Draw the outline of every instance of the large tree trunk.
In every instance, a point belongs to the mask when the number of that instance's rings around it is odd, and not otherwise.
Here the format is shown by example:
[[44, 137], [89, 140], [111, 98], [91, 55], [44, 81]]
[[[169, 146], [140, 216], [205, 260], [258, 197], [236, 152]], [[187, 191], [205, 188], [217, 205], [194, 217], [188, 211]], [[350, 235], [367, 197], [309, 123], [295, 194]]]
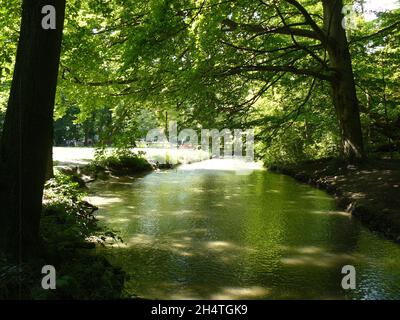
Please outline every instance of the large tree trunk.
[[341, 152], [344, 159], [351, 162], [360, 160], [364, 158], [364, 151], [359, 109], [350, 54], [345, 30], [342, 25], [343, 16], [342, 11], [343, 4], [341, 0], [323, 0], [325, 28], [325, 30], [329, 35], [329, 40], [327, 46], [329, 57], [330, 66], [336, 71], [336, 76], [332, 83], [332, 93], [333, 103], [336, 110], [341, 134], [342, 142]]
[[[39, 243], [39, 229], [42, 206], [43, 189], [48, 161], [48, 152], [52, 143], [53, 119], [53, 113], [65, 10], [65, 0], [24, 0], [22, 7], [22, 19], [14, 73], [0, 148], [0, 206], [0, 250], [15, 258], [20, 258], [34, 253]], [[56, 29], [42, 29], [42, 20], [45, 15], [40, 12], [45, 5], [53, 5], [56, 9]]]

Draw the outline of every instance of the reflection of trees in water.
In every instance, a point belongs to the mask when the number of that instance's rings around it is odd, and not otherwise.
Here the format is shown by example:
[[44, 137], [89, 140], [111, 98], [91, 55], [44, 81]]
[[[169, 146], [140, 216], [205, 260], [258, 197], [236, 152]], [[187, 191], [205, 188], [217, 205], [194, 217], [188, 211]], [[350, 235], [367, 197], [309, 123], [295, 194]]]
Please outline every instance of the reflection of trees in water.
[[[321, 192], [300, 184], [287, 177], [259, 171], [247, 176], [237, 176], [233, 173], [205, 171], [169, 171], [149, 175], [135, 181], [132, 185], [120, 183], [115, 185], [109, 190], [123, 201], [108, 206], [116, 225], [121, 224], [125, 229], [125, 245], [112, 251], [113, 260], [133, 274], [127, 285], [128, 291], [155, 298], [343, 298], [345, 293], [340, 286], [342, 277], [341, 268], [344, 264], [360, 263], [352, 258], [359, 258], [358, 252], [368, 252], [359, 249], [360, 227], [338, 212], [329, 213], [335, 206], [333, 200]], [[120, 220], [126, 218], [129, 222]]]

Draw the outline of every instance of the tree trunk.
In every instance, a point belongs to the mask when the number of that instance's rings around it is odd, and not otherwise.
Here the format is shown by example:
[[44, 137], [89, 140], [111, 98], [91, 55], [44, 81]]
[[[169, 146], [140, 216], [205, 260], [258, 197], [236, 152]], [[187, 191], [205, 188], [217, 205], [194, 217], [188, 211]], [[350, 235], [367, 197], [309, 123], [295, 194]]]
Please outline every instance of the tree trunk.
[[[24, 0], [22, 6], [22, 17], [20, 35], [12, 84], [0, 148], [0, 202], [1, 206], [0, 215], [0, 250], [10, 256], [18, 259], [34, 254], [39, 242], [39, 229], [42, 206], [43, 189], [48, 161], [48, 151], [52, 145], [53, 113], [65, 10], [65, 0]], [[42, 29], [42, 20], [46, 15], [41, 12], [44, 5], [53, 5], [56, 10], [56, 29]]]
[[51, 145], [47, 153], [47, 165], [46, 170], [45, 181], [50, 180], [48, 179], [54, 178], [53, 158], [53, 154], [52, 145]]
[[341, 152], [344, 159], [350, 162], [359, 161], [364, 158], [364, 150], [360, 116], [351, 58], [345, 29], [342, 25], [343, 16], [342, 11], [343, 4], [341, 0], [323, 0], [324, 14], [324, 27], [329, 36], [329, 40], [327, 44], [327, 49], [329, 57], [330, 67], [336, 71], [336, 78], [331, 82], [333, 103], [337, 114], [342, 142]]

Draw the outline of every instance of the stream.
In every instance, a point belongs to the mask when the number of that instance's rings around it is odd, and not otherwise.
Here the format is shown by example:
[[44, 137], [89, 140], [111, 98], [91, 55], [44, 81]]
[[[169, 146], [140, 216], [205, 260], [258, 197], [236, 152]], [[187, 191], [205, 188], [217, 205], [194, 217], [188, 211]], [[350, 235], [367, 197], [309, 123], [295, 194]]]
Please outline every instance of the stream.
[[[108, 258], [110, 262], [123, 268], [130, 275], [124, 289], [127, 293], [149, 299], [389, 299], [400, 298], [400, 246], [369, 231], [349, 215], [336, 209], [334, 199], [324, 192], [300, 183], [289, 177], [269, 172], [253, 165], [236, 163], [232, 160], [208, 160], [132, 178], [117, 178], [106, 181], [97, 181], [91, 184], [89, 201], [100, 207], [97, 216], [101, 224], [117, 232], [125, 242], [97, 249]], [[341, 285], [344, 276], [341, 272], [344, 265], [353, 265], [356, 270], [356, 289], [344, 290]], [[241, 165], [247, 170], [239, 170]]]

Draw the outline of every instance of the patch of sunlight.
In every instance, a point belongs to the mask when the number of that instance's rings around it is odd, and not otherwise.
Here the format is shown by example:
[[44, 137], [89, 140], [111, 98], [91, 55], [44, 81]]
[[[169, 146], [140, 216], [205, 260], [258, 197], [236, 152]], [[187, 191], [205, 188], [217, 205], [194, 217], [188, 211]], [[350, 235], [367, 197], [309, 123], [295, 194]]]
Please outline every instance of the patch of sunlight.
[[128, 247], [131, 246], [137, 246], [141, 247], [145, 246], [149, 246], [153, 245], [155, 241], [154, 237], [150, 236], [146, 234], [137, 234], [129, 238], [129, 239], [126, 243]]
[[71, 164], [78, 165], [82, 165], [87, 164], [90, 160], [94, 158], [94, 154], [95, 152], [93, 148], [66, 147], [53, 147], [53, 160], [58, 162], [62, 164], [64, 163], [68, 165]]
[[113, 243], [106, 243], [107, 248], [108, 247], [122, 249], [130, 247], [128, 245], [128, 244], [120, 242], [115, 242]]
[[194, 253], [189, 251], [193, 249], [192, 245], [190, 240], [171, 240], [159, 245], [157, 249], [169, 252], [173, 253], [172, 254], [184, 257], [190, 257], [194, 255]]
[[117, 246], [120, 248], [133, 248], [131, 247], [144, 248], [142, 247], [150, 248], [154, 250], [159, 250], [167, 252], [170, 256], [171, 254], [184, 257], [189, 257], [195, 254], [189, 251], [192, 249], [191, 238], [187, 237], [181, 240], [174, 239], [167, 237], [162, 239], [158, 239], [150, 235], [144, 234], [136, 234], [127, 241], [122, 245], [111, 245], [113, 246]]
[[307, 247], [303, 247], [292, 249], [295, 251], [299, 253], [306, 254], [318, 254], [324, 251], [325, 249], [320, 247], [310, 246], [305, 246]]
[[126, 216], [130, 216], [128, 217], [135, 216], [140, 216], [138, 215], [132, 215], [132, 211], [128, 210], [127, 211], [125, 207], [117, 211], [119, 215]]
[[193, 253], [186, 251], [180, 249], [182, 248], [173, 248], [171, 249], [172, 253], [173, 253], [180, 256], [185, 257], [189, 257], [193, 256]]
[[224, 207], [224, 203], [217, 203], [212, 206], [219, 207]]
[[172, 243], [171, 246], [175, 248], [188, 248], [189, 246], [188, 244], [180, 243]]
[[[176, 287], [174, 290], [175, 293], [171, 295], [169, 295], [164, 299], [179, 300], [198, 300], [202, 298], [192, 291], [194, 290], [187, 289], [183, 289], [179, 288], [179, 291]], [[161, 295], [164, 295], [164, 292], [160, 292]]]
[[325, 215], [333, 215], [342, 216], [350, 218], [351, 216], [351, 214], [347, 212], [343, 211], [329, 211], [315, 210], [310, 212], [312, 213], [310, 214]]
[[115, 197], [110, 197], [92, 196], [89, 196], [85, 197], [85, 200], [94, 205], [97, 206], [101, 207], [102, 206], [113, 204], [122, 202], [123, 201], [119, 198]]
[[193, 220], [204, 219], [204, 214], [203, 214], [199, 212], [195, 212], [191, 210], [179, 210], [175, 211], [159, 211], [161, 216], [165, 217], [166, 216], [174, 217], [179, 217], [184, 216], [189, 217]]
[[208, 241], [204, 244], [206, 248], [206, 249], [211, 250], [217, 252], [222, 252], [227, 250], [232, 251], [254, 251], [254, 249], [245, 247], [238, 246], [235, 244], [229, 242], [223, 241]]
[[[116, 186], [123, 185], [132, 185], [132, 181], [124, 182], [116, 181], [112, 181], [107, 183], [110, 185], [118, 185]], [[121, 179], [121, 177], [116, 177], [116, 179]]]
[[170, 215], [177, 216], [191, 214], [193, 213], [193, 210], [177, 210], [179, 211], [174, 211], [170, 213]]
[[374, 173], [374, 171], [368, 170], [361, 170], [360, 173], [363, 174], [370, 174]]
[[157, 249], [168, 252], [169, 256], [171, 254], [183, 257], [190, 257], [194, 256], [194, 253], [189, 251], [192, 249], [190, 244], [186, 243], [185, 243], [175, 242], [177, 243], [170, 244], [166, 244], [160, 245]]
[[264, 170], [262, 164], [257, 162], [247, 162], [243, 160], [237, 159], [211, 159], [200, 162], [189, 164], [185, 164], [178, 167], [178, 171], [197, 170], [208, 170], [231, 171], [237, 171], [237, 172], [241, 171]]
[[[192, 234], [203, 234], [207, 233], [208, 229], [206, 228], [194, 228], [189, 231], [187, 230], [181, 230], [173, 231], [172, 234], [180, 235], [184, 235], [189, 233]], [[184, 237], [183, 239], [187, 238], [192, 239], [191, 237]]]
[[221, 292], [211, 295], [210, 300], [230, 300], [243, 299], [266, 298], [270, 293], [269, 289], [258, 286], [253, 286], [251, 287], [230, 287], [222, 288]]
[[351, 197], [353, 199], [363, 199], [367, 196], [363, 193], [358, 193], [352, 192], [348, 192], [348, 193]]
[[197, 188], [190, 188], [190, 192], [195, 193], [204, 193], [205, 191], [203, 189]]
[[302, 198], [311, 199], [321, 200], [325, 200], [329, 199], [328, 196], [324, 196], [308, 195], [304, 195], [306, 196], [302, 196]]
[[208, 249], [223, 249], [230, 248], [234, 245], [233, 244], [223, 241], [210, 241], [209, 243], [208, 241], [206, 245]]
[[131, 221], [129, 220], [131, 219], [123, 218], [110, 218], [112, 219], [107, 219], [107, 223], [123, 223]]
[[334, 266], [346, 264], [349, 261], [357, 261], [356, 257], [348, 254], [341, 254], [319, 253], [317, 252], [314, 254], [295, 255], [287, 258], [282, 258], [281, 261], [284, 264], [291, 266], [312, 266], [328, 268], [334, 267]]
[[178, 160], [185, 163], [186, 162], [201, 161], [199, 160], [209, 159], [209, 153], [202, 150], [185, 149], [169, 148], [136, 148], [132, 150], [135, 152], [140, 151], [145, 152], [145, 157], [149, 160], [158, 161], [166, 161], [167, 157], [171, 161], [176, 163]]

